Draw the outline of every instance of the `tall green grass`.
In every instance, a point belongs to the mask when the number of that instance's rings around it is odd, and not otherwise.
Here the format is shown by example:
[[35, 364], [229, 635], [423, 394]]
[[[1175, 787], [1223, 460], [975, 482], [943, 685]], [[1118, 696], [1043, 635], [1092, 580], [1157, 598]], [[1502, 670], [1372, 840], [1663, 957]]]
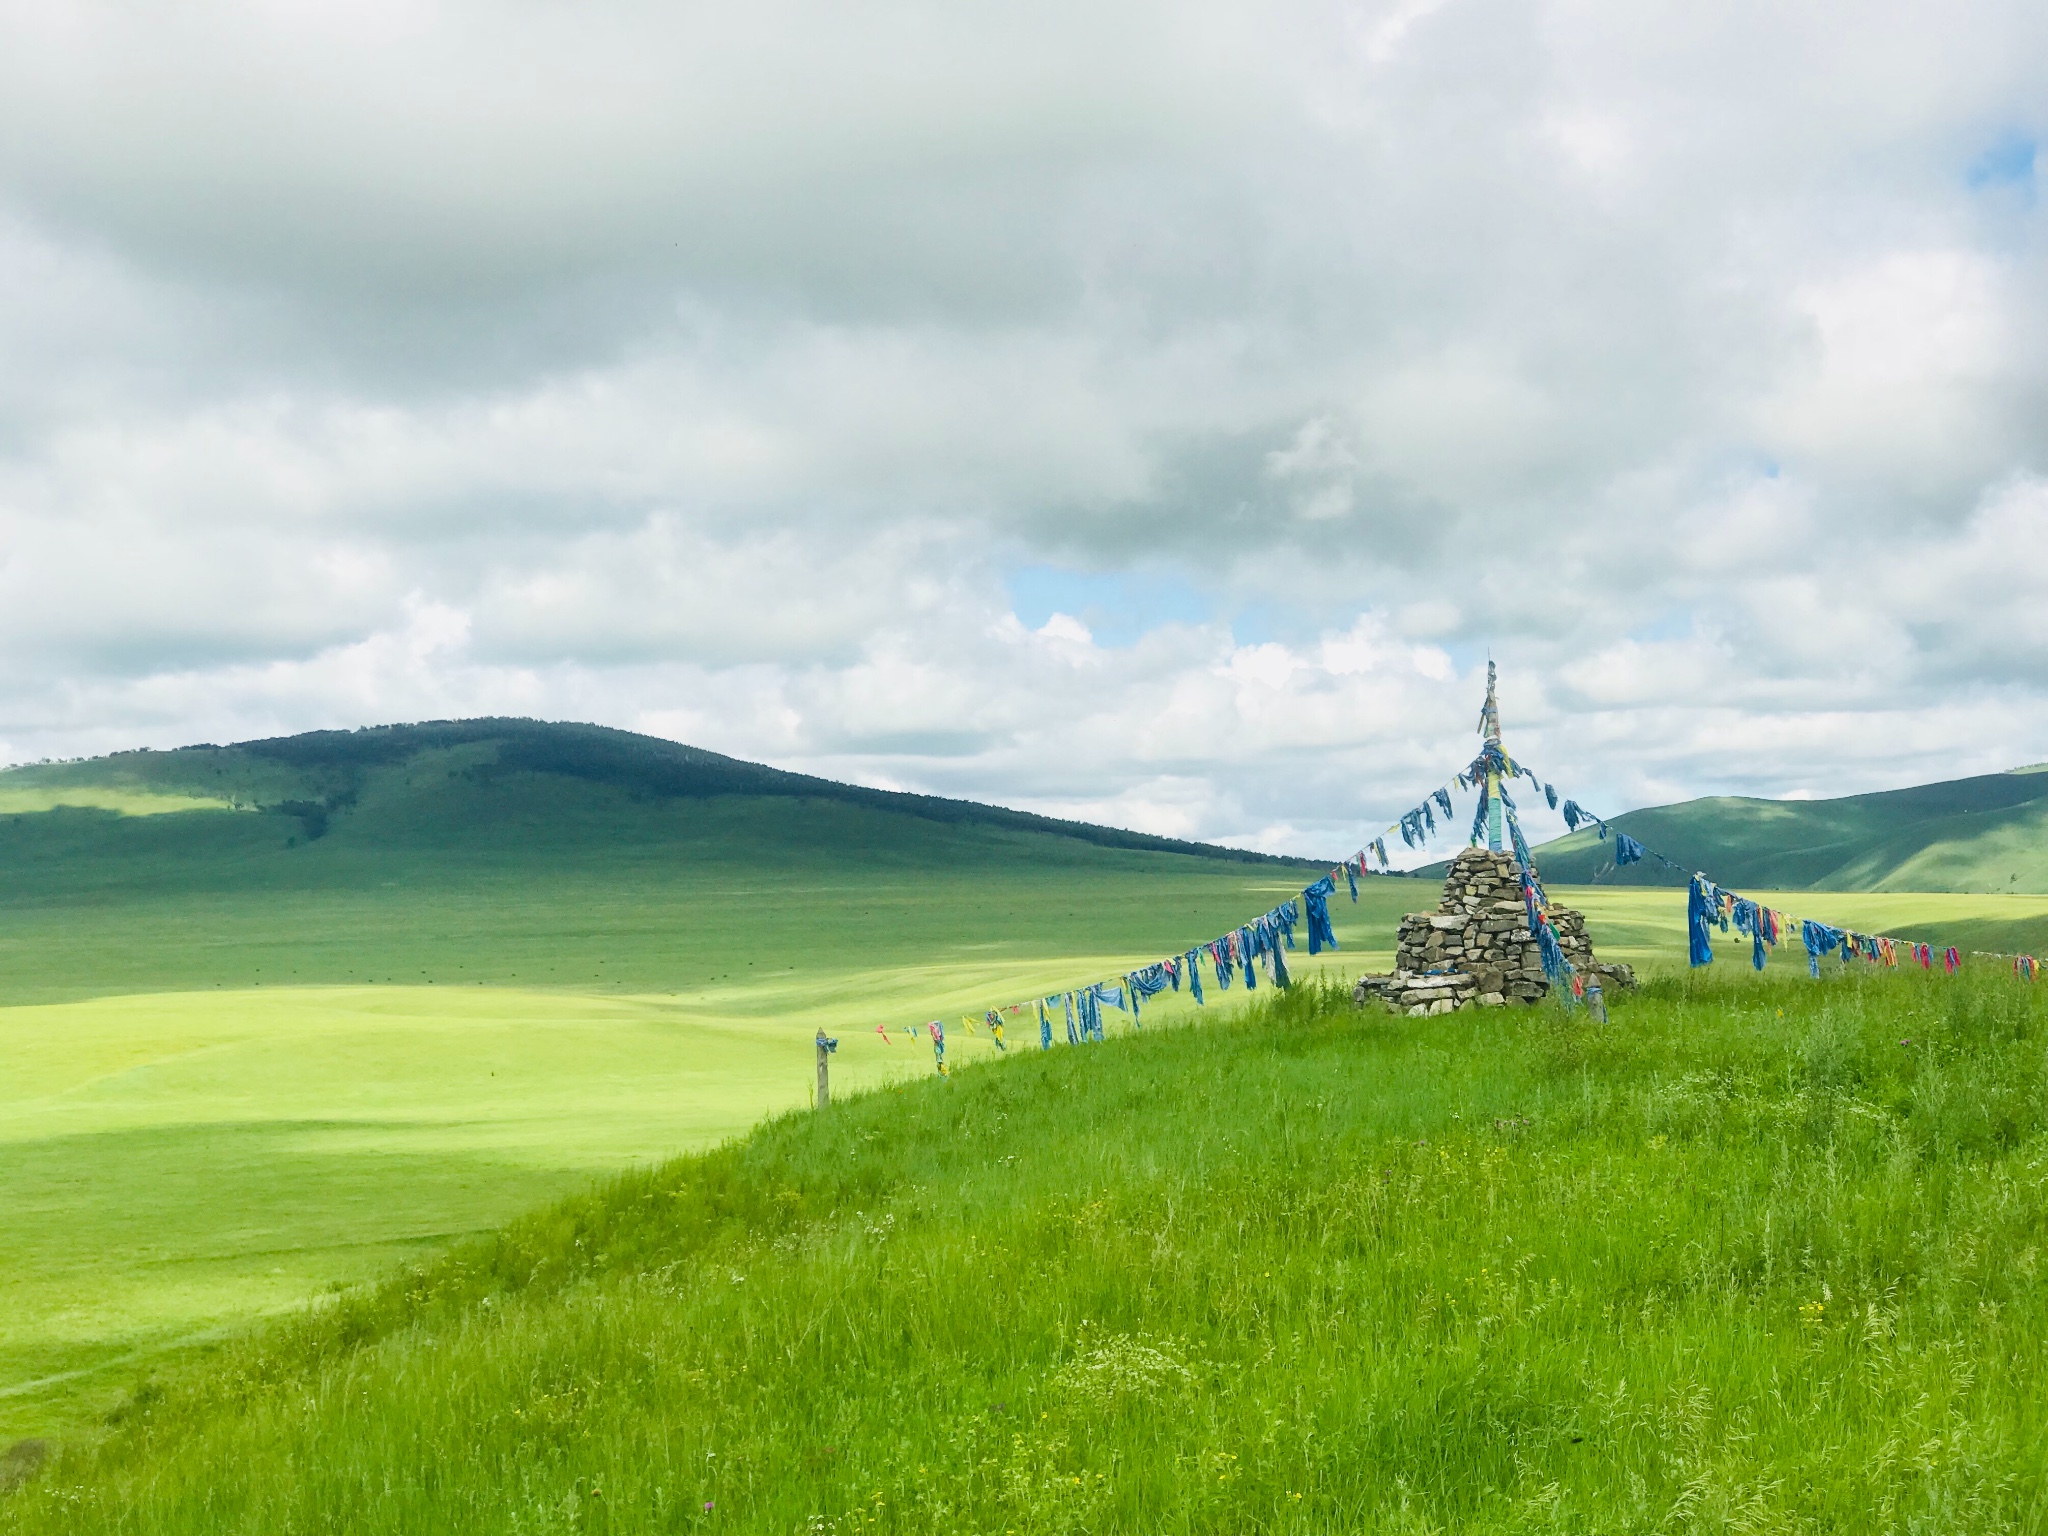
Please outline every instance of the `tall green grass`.
[[1354, 1011], [1340, 991], [1306, 984], [1227, 1023], [1009, 1059], [778, 1120], [742, 1142], [627, 1178], [244, 1341], [138, 1392], [100, 1443], [73, 1449], [0, 1505], [0, 1530], [139, 1532], [708, 1531], [1994, 1531], [2046, 1525], [2043, 1243], [2048, 1214], [2048, 993], [1990, 971], [1924, 975], [1674, 977], [1619, 1003], [1608, 1026], [1552, 1009], [1410, 1021]]

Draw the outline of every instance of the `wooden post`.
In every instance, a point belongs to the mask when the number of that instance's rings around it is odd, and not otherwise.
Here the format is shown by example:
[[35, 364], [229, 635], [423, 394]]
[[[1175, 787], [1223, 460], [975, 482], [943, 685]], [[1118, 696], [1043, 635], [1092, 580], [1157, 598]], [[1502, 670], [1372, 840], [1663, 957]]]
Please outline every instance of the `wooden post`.
[[1602, 988], [1597, 975], [1588, 975], [1585, 999], [1591, 1019], [1596, 1023], [1605, 1024], [1609, 1021]]
[[[1495, 852], [1503, 851], [1502, 820], [1503, 808], [1500, 796], [1500, 774], [1496, 771], [1489, 771], [1486, 778], [1486, 791], [1488, 798], [1487, 826], [1489, 850]], [[1502, 744], [1495, 688], [1496, 684], [1495, 664], [1489, 657], [1487, 692], [1482, 714], [1482, 730], [1486, 744], [1497, 749]]]
[[828, 1056], [836, 1049], [837, 1041], [826, 1036], [821, 1027], [816, 1036], [816, 1077], [815, 1108], [822, 1109], [828, 1106], [830, 1097]]

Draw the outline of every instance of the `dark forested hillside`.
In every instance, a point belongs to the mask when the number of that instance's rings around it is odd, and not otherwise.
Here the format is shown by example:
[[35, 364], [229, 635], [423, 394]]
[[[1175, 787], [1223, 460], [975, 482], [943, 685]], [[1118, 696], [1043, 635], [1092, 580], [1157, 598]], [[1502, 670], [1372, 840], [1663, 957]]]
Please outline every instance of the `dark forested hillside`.
[[1053, 834], [1107, 847], [1166, 852], [1252, 863], [1289, 862], [1258, 853], [1056, 818], [968, 801], [876, 789], [785, 771], [658, 738], [595, 725], [502, 718], [485, 718], [314, 732], [223, 746], [205, 744], [168, 751], [135, 751], [80, 762], [29, 766], [0, 772], [0, 789], [127, 789], [164, 794], [222, 796], [301, 820], [308, 840], [316, 839], [361, 802], [367, 784], [394, 775], [445, 777], [483, 787], [528, 774], [622, 791], [634, 799], [698, 799], [743, 796], [833, 801], [941, 823]]

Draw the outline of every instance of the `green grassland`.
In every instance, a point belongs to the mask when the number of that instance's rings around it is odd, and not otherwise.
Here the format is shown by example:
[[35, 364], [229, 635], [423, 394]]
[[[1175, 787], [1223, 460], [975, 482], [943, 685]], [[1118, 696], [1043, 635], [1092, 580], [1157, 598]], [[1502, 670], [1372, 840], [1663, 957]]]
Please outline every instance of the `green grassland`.
[[1340, 991], [1307, 984], [1229, 1020], [989, 1063], [777, 1120], [744, 1141], [628, 1176], [251, 1337], [137, 1392], [101, 1442], [76, 1446], [0, 1506], [0, 1529], [15, 1533], [732, 1531], [1016, 1532], [2037, 1531], [2047, 1524], [2048, 992], [1997, 973], [1772, 975], [1723, 966], [1618, 999], [1609, 1026], [1551, 1008], [1414, 1020], [1355, 1011]]
[[[1783, 890], [2048, 893], [2048, 771], [2036, 768], [1885, 792], [1822, 800], [1782, 802], [1723, 796], [1625, 813], [1610, 823], [1690, 870], [1702, 870], [1719, 882], [1747, 893], [1752, 886]], [[1648, 861], [1617, 870], [1612, 861], [1613, 843], [1585, 829], [1536, 850], [1543, 870], [1561, 882], [1640, 885], [1684, 884], [1685, 878]]]
[[48, 786], [29, 783], [15, 783], [0, 791], [0, 817], [40, 813], [58, 809], [107, 811], [122, 816], [146, 816], [193, 810], [234, 810], [232, 801], [214, 796], [163, 792], [117, 785]]
[[[197, 798], [194, 785], [222, 770], [213, 801], [245, 807], [151, 816], [76, 806], [0, 818], [0, 1217], [0, 1439], [69, 1432], [97, 1417], [157, 1355], [496, 1224], [618, 1168], [713, 1144], [809, 1097], [814, 1031], [842, 1039], [834, 1070], [846, 1089], [932, 1069], [929, 1049], [874, 1030], [945, 1017], [955, 1060], [995, 1051], [985, 1034], [963, 1035], [957, 1016], [1124, 970], [1237, 924], [1296, 891], [1312, 872], [1300, 866], [1115, 844], [1000, 816], [921, 815], [922, 804], [789, 794], [658, 794], [586, 772], [492, 771], [475, 743], [425, 748], [349, 777], [329, 763], [271, 765], [232, 749], [26, 770], [35, 794]], [[1364, 904], [1342, 916], [1348, 938], [1389, 944], [1397, 913], [1431, 893], [1408, 881], [1366, 881]], [[255, 807], [334, 797], [318, 839], [298, 814]]]
[[[620, 1169], [727, 1142], [766, 1116], [807, 1106], [814, 1030], [836, 1034], [835, 1080], [845, 1091], [930, 1077], [930, 1049], [874, 1030], [945, 1017], [956, 1064], [993, 1060], [993, 1042], [958, 1028], [959, 1015], [1120, 971], [1216, 934], [1296, 891], [1315, 869], [955, 804], [845, 789], [632, 738], [485, 723], [41, 766], [0, 775], [0, 1276], [0, 1445], [32, 1433], [79, 1440], [148, 1373], [194, 1384], [250, 1320], [416, 1264]], [[2048, 934], [2048, 899], [1862, 893], [1778, 902], [1840, 923], [1949, 941]], [[1604, 956], [1657, 967], [1683, 956], [1683, 896], [1667, 890], [1602, 888], [1558, 893], [1587, 909]], [[1294, 966], [1305, 982], [1387, 965], [1399, 913], [1434, 905], [1434, 886], [1377, 878], [1334, 908], [1343, 951]], [[1154, 1029], [1187, 1021], [1192, 1004], [1170, 997], [1145, 1015]], [[1035, 1053], [1035, 1025], [1018, 1020], [1005, 1072]], [[1211, 995], [1213, 1017], [1241, 999]]]

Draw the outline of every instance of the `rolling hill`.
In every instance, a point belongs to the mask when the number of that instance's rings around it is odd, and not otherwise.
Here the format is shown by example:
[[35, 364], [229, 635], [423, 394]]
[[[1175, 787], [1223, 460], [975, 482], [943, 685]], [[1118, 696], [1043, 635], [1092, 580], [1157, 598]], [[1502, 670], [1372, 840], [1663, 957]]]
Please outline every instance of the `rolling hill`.
[[[739, 1135], [766, 1115], [808, 1102], [814, 1031], [844, 1039], [834, 1076], [842, 1091], [932, 1070], [933, 1054], [900, 1031], [1116, 973], [1237, 925], [1303, 885], [1303, 865], [1000, 810], [836, 785], [598, 728], [475, 720], [121, 756], [0, 773], [0, 1440], [68, 1433], [104, 1413], [118, 1382], [193, 1343], [339, 1284], [359, 1283], [619, 1169]], [[1370, 936], [1386, 944], [1415, 884], [1380, 879], [1339, 916], [1354, 963]], [[995, 1051], [985, 1030], [951, 1041], [954, 1062]]]
[[[0, 772], [0, 1440], [75, 1437], [100, 1420], [126, 1388], [220, 1338], [338, 1287], [366, 1285], [620, 1170], [719, 1143], [808, 1100], [815, 1031], [841, 1038], [833, 1079], [841, 1092], [933, 1076], [933, 1051], [901, 1031], [1101, 978], [1224, 931], [1291, 894], [1320, 867], [963, 804], [836, 785], [595, 727], [477, 720], [138, 754]], [[1907, 897], [1839, 897], [1824, 915], [1879, 930], [1959, 936], [1956, 920], [2043, 932], [2042, 904], [2020, 896]], [[1343, 951], [1292, 961], [1302, 982], [1386, 965], [1400, 912], [1435, 902], [1432, 888], [1377, 878], [1332, 912]], [[1683, 900], [1667, 890], [1585, 892], [1603, 953], [1653, 967], [1682, 960]], [[958, 1028], [947, 1048], [956, 1067], [999, 1056], [989, 1031]], [[1146, 1007], [1146, 1031], [1195, 1017], [1191, 999], [1167, 994]], [[1030, 1019], [1012, 1017], [1011, 1056], [1038, 1053]], [[1211, 989], [1206, 1017], [1229, 1016], [1247, 1000]]]
[[[250, 810], [297, 822], [284, 845], [317, 841], [341, 823], [364, 824], [368, 836], [391, 838], [396, 785], [419, 789], [405, 831], [461, 841], [490, 830], [489, 794], [539, 777], [632, 801], [703, 801], [726, 796], [825, 802], [954, 826], [1049, 834], [1103, 846], [1257, 863], [1292, 863], [1263, 854], [1043, 816], [974, 802], [863, 787], [768, 767], [658, 738], [595, 725], [489, 718], [310, 732], [225, 746], [206, 744], [166, 751], [140, 750], [73, 762], [27, 765], [0, 771], [0, 813], [68, 807], [135, 815], [184, 810]], [[567, 806], [568, 820], [554, 829], [587, 840], [595, 827]]]
[[[14, 768], [0, 777], [0, 998], [19, 1003], [137, 991], [286, 983], [587, 983], [667, 991], [729, 970], [709, 958], [763, 946], [823, 963], [931, 960], [966, 939], [964, 917], [981, 912], [993, 946], [1035, 932], [1068, 954], [1098, 947], [1101, 920], [1060, 897], [1074, 883], [1137, 881], [1154, 899], [1125, 913], [1141, 946], [1165, 948], [1255, 913], [1243, 891], [1313, 865], [964, 802], [836, 784], [598, 726], [482, 720], [367, 729]], [[1179, 897], [1194, 889], [1216, 894], [1189, 905]]]
[[[1699, 870], [1735, 889], [2011, 893], [2048, 893], [2048, 768], [2039, 767], [1890, 791], [1823, 800], [1785, 801], [1716, 797], [1624, 813], [1609, 823], [1690, 870]], [[1648, 860], [1623, 870], [1613, 866], [1613, 843], [1584, 828], [1535, 850], [1545, 877], [1566, 884], [1683, 885], [1686, 879]]]

